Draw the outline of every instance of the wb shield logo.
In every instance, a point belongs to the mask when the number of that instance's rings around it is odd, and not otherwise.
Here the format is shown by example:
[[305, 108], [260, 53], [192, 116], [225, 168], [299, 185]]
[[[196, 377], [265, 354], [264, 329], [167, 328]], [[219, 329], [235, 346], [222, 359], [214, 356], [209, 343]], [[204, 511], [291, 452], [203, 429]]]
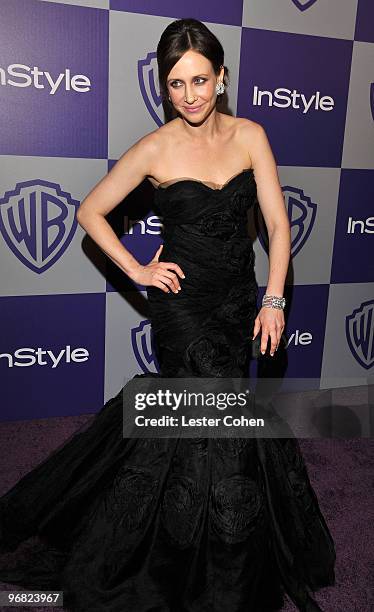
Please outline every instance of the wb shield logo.
[[370, 300], [362, 303], [360, 307], [353, 311], [352, 314], [346, 317], [346, 336], [351, 352], [359, 364], [366, 369], [371, 368], [374, 364], [374, 300]]
[[162, 98], [159, 92], [158, 73], [156, 56], [156, 52], [149, 52], [144, 60], [138, 60], [138, 77], [141, 93], [146, 106], [150, 114], [158, 126], [162, 126], [164, 122], [161, 117], [163, 114]]
[[144, 320], [136, 327], [131, 330], [131, 338], [134, 355], [140, 367], [144, 373], [158, 373], [159, 369], [157, 361], [154, 355], [151, 323], [150, 320]]
[[318, 0], [292, 0], [296, 7], [301, 11], [307, 10], [309, 8]]
[[[311, 201], [309, 197], [304, 194], [303, 190], [288, 186], [282, 188], [291, 230], [291, 255], [294, 256], [300, 251], [308, 239], [312, 231], [316, 219], [317, 205]], [[266, 225], [258, 203], [256, 204], [254, 220], [259, 239], [267, 254], [269, 250], [269, 240]]]
[[4, 197], [0, 199], [0, 230], [6, 243], [20, 261], [31, 270], [39, 274], [50, 268], [61, 256], [67, 248], [73, 237], [77, 228], [76, 211], [79, 205], [79, 201], [73, 199], [69, 193], [62, 191], [61, 187], [57, 184], [38, 179], [19, 183], [18, 182], [14, 190], [5, 192]]

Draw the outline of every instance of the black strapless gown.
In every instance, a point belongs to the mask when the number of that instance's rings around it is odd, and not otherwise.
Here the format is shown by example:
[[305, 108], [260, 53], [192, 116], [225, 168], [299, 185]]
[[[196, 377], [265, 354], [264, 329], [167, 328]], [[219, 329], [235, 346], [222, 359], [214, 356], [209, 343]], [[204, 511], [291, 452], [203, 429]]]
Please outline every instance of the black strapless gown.
[[[0, 498], [0, 581], [36, 589], [63, 589], [66, 609], [78, 612], [261, 612], [281, 609], [285, 592], [302, 612], [320, 611], [312, 592], [334, 583], [335, 545], [322, 515], [296, 439], [189, 438], [135, 439], [122, 436], [122, 389], [95, 416], [90, 424], [80, 429]], [[181, 179], [155, 191], [155, 208], [164, 220], [164, 247], [160, 260], [179, 263], [187, 277], [181, 281], [182, 292], [166, 294], [154, 286], [147, 289], [156, 353], [161, 376], [247, 377], [258, 287], [254, 272], [254, 251], [247, 230], [247, 212], [256, 199], [256, 185], [253, 171], [246, 168], [218, 189], [193, 179]]]

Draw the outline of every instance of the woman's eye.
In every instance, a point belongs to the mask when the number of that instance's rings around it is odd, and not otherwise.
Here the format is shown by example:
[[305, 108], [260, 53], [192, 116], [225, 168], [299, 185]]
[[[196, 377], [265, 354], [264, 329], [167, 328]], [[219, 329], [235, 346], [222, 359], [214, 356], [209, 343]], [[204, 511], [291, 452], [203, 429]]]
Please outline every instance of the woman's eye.
[[[194, 82], [199, 81], [197, 84], [201, 84], [205, 83], [206, 79], [201, 77], [198, 77], [198, 78], [194, 80], [196, 81]], [[172, 87], [179, 87], [180, 81], [172, 81], [171, 84]]]

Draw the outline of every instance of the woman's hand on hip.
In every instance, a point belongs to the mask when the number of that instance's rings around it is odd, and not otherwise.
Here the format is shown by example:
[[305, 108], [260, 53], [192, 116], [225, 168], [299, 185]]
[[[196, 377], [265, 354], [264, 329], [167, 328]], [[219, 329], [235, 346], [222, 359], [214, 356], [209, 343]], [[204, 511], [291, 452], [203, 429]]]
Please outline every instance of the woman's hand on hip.
[[182, 270], [178, 264], [171, 262], [159, 262], [159, 257], [163, 248], [163, 244], [161, 244], [151, 261], [145, 265], [140, 264], [131, 275], [132, 280], [144, 286], [154, 286], [169, 294], [170, 290], [177, 294], [181, 289], [178, 274], [180, 278], [186, 278]]

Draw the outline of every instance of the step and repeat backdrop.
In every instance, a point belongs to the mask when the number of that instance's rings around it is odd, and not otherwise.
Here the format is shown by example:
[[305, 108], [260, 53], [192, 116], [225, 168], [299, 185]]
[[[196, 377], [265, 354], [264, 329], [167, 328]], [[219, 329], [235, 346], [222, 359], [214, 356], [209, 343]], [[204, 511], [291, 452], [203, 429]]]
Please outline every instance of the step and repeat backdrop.
[[[76, 211], [81, 201], [133, 143], [166, 122], [158, 85], [156, 47], [162, 31], [174, 19], [193, 17], [202, 20], [222, 42], [230, 78], [225, 104], [227, 112], [263, 124], [274, 152], [292, 230], [292, 257], [285, 295], [289, 299], [282, 345], [283, 376], [319, 378], [321, 389], [364, 384], [374, 373], [374, 8], [371, 0], [236, 0], [221, 2], [148, 0], [0, 0], [0, 111], [1, 115], [0, 170], [1, 344], [0, 348], [1, 420], [14, 420], [95, 412], [136, 373], [159, 371], [154, 354], [145, 287], [134, 285], [99, 249], [76, 222]], [[154, 187], [146, 180], [107, 216], [120, 239], [142, 264], [151, 260], [161, 241], [162, 220], [153, 211]], [[253, 234], [260, 305], [268, 273], [267, 236], [260, 210], [256, 206], [249, 219], [249, 232]], [[250, 377], [257, 377], [259, 360], [252, 359]]]

